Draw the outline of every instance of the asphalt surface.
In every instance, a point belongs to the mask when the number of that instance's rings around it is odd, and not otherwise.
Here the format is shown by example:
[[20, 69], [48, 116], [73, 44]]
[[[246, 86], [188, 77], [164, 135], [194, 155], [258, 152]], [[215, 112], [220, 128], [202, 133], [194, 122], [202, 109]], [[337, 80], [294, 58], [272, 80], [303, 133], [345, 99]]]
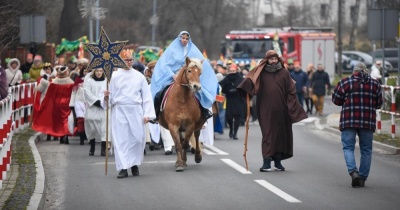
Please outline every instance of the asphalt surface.
[[[70, 138], [71, 145], [62, 145], [55, 141], [44, 141], [38, 137], [36, 146], [42, 160], [35, 165], [43, 164], [45, 177], [39, 177], [34, 184], [26, 184], [37, 187], [27, 209], [118, 209], [199, 209], [399, 209], [397, 196], [400, 185], [400, 158], [384, 148], [374, 150], [373, 162], [370, 176], [364, 189], [355, 189], [350, 187], [350, 178], [346, 173], [338, 132], [333, 127], [337, 120], [331, 115], [341, 110], [327, 101], [325, 107], [326, 116], [312, 116], [308, 119], [293, 126], [295, 136], [294, 143], [294, 157], [282, 163], [288, 170], [283, 172], [259, 173], [258, 168], [262, 165], [260, 146], [261, 134], [257, 125], [250, 126], [249, 135], [249, 150], [247, 156], [249, 164], [249, 171], [244, 170], [243, 149], [243, 138], [238, 141], [231, 140], [225, 135], [216, 135], [214, 147], [204, 149], [202, 164], [194, 164], [193, 155], [188, 155], [188, 168], [182, 173], [176, 173], [174, 169], [175, 153], [171, 156], [165, 156], [163, 150], [147, 151], [144, 164], [140, 168], [140, 176], [117, 180], [113, 155], [109, 158], [108, 175], [105, 175], [104, 158], [100, 156], [100, 144], [96, 144], [96, 155], [88, 157], [89, 145], [79, 145], [78, 138]], [[19, 170], [14, 162], [12, 168], [13, 175], [3, 182], [11, 185], [18, 177], [14, 172]], [[14, 191], [8, 184], [0, 196], [0, 200], [8, 200], [6, 191]], [[26, 171], [23, 176], [35, 176], [35, 169]], [[22, 205], [22, 201], [13, 200], [13, 208]], [[239, 136], [244, 137], [244, 127], [240, 127]], [[1, 208], [8, 209], [4, 204], [0, 202]], [[44, 185], [40, 190], [40, 183]]]

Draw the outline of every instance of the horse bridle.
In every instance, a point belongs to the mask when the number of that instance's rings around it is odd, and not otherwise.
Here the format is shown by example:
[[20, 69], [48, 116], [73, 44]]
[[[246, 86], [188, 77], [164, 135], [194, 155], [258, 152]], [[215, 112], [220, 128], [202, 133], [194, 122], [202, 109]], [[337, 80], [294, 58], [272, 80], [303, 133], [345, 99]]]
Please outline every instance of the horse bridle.
[[[191, 88], [189, 82], [189, 80], [187, 76], [187, 71], [189, 68], [189, 67], [190, 63], [186, 69], [185, 67], [183, 74], [181, 76], [181, 82], [182, 80], [183, 75], [185, 75], [185, 78], [187, 82], [187, 84], [183, 84], [181, 83], [180, 85], [190, 88]], [[193, 65], [197, 67], [195, 68], [198, 68], [197, 65]]]

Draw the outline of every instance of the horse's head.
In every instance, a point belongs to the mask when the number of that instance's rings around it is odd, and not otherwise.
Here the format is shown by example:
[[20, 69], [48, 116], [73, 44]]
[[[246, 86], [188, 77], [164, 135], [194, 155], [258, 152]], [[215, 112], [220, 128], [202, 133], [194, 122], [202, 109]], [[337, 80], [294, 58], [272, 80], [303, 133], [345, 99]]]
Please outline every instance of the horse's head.
[[185, 60], [185, 66], [181, 69], [176, 81], [182, 85], [185, 86], [189, 87], [192, 92], [197, 92], [201, 90], [200, 77], [200, 76], [202, 72], [202, 64], [204, 60], [201, 60], [193, 58], [191, 59], [187, 57]]

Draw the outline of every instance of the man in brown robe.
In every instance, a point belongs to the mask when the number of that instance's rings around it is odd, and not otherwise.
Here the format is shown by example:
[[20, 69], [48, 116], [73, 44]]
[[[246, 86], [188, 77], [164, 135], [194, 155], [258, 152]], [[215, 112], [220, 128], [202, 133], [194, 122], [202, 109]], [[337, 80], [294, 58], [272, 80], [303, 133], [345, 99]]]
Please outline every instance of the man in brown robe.
[[281, 171], [285, 170], [280, 161], [286, 159], [293, 157], [293, 137], [292, 124], [307, 118], [307, 115], [297, 100], [295, 83], [291, 78], [289, 73], [284, 67], [283, 61], [274, 50], [269, 50], [266, 54], [265, 58], [248, 74], [243, 82], [237, 88], [239, 93], [245, 97], [247, 93], [251, 96], [257, 95], [256, 109], [258, 114], [259, 123], [262, 133], [262, 145], [263, 165], [260, 169], [261, 172], [271, 171], [271, 161], [274, 160], [275, 169]]

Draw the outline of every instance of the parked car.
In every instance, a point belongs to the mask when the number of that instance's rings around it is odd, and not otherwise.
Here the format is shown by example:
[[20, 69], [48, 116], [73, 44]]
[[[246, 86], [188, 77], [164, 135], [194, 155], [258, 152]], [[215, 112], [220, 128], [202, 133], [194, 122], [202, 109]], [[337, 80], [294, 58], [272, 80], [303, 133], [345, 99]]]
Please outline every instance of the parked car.
[[[366, 53], [358, 51], [343, 51], [342, 53], [351, 59], [354, 60], [363, 62], [367, 67], [368, 68], [370, 69], [373, 63], [373, 57], [370, 55]], [[393, 67], [391, 63], [385, 60], [385, 70], [392, 71], [393, 71]]]
[[138, 46], [140, 47], [136, 48], [135, 53], [138, 53], [142, 51], [147, 49], [151, 49], [155, 54], [158, 54], [160, 50], [160, 47], [150, 46]]
[[396, 48], [385, 48], [385, 52], [383, 57], [383, 49], [378, 49], [373, 52], [370, 53], [371, 56], [375, 56], [376, 59], [382, 60], [384, 56], [386, 62], [387, 61], [390, 62], [392, 64], [394, 72], [395, 71], [397, 71], [398, 67], [398, 49]]
[[[354, 67], [354, 62], [356, 62], [350, 59], [350, 58], [343, 54], [342, 55], [342, 72], [351, 72], [352, 70], [353, 65]], [[335, 52], [335, 70], [337, 74], [338, 72], [338, 54], [339, 53]]]

